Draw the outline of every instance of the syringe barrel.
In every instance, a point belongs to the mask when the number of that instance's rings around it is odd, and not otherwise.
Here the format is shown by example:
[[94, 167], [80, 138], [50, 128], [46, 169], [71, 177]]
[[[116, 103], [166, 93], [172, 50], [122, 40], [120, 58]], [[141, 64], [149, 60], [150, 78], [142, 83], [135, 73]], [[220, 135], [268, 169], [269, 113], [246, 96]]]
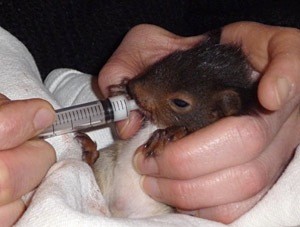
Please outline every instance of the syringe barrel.
[[107, 98], [106, 100], [90, 102], [57, 110], [56, 113], [56, 119], [54, 123], [40, 134], [39, 137], [44, 138], [60, 135], [71, 132], [90, 128], [95, 127], [106, 124], [112, 122], [119, 121], [128, 118], [130, 111], [134, 110], [139, 108], [133, 100], [129, 100], [123, 95]]
[[134, 100], [128, 100], [125, 96], [121, 95], [123, 96], [116, 96], [108, 98], [112, 106], [113, 110], [113, 114], [114, 114], [112, 122], [113, 121], [119, 121], [128, 118], [130, 111], [133, 110], [138, 109], [138, 107], [135, 102]]

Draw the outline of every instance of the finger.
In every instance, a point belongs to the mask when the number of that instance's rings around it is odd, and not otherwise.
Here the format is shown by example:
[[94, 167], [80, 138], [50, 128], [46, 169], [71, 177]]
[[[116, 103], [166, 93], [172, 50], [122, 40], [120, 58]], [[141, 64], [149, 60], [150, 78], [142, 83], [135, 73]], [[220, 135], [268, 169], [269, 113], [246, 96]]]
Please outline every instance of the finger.
[[284, 109], [271, 113], [261, 113], [258, 115], [234, 117], [223, 119], [216, 123], [206, 127], [179, 140], [168, 144], [160, 154], [154, 157], [145, 157], [141, 151], [143, 149], [138, 149], [136, 156], [134, 158], [134, 163], [135, 167], [139, 173], [148, 175], [157, 176], [174, 179], [189, 179], [201, 176], [210, 173], [248, 162], [260, 155], [272, 140], [296, 106], [299, 101], [299, 97], [288, 103]]
[[276, 34], [270, 42], [268, 47], [270, 55], [270, 63], [265, 71], [263, 76], [259, 84], [258, 92], [258, 96], [261, 104], [266, 108], [270, 110], [276, 110], [283, 106], [287, 102], [297, 94], [300, 90], [300, 33], [298, 30], [290, 29], [288, 34], [282, 33]]
[[99, 74], [99, 85], [104, 95], [107, 96], [108, 92], [107, 88], [111, 85], [118, 84], [124, 79], [129, 79], [144, 71], [146, 67], [152, 64], [168, 54], [176, 50], [189, 48], [201, 40], [204, 36], [199, 36], [184, 38], [178, 36], [168, 31], [157, 26], [144, 24], [143, 25], [139, 25], [131, 29], [129, 33], [125, 36], [122, 42], [115, 52], [102, 69]]
[[139, 112], [135, 111], [134, 111], [132, 112], [131, 112], [128, 119], [121, 121], [116, 123], [116, 126], [117, 132], [121, 139], [128, 139], [132, 137], [138, 130], [142, 125], [144, 118]]
[[224, 27], [221, 41], [225, 43], [236, 43], [241, 44], [244, 51], [253, 67], [263, 75], [258, 87], [258, 97], [262, 105], [269, 110], [276, 110], [283, 106], [287, 102], [297, 93], [299, 93], [299, 87], [300, 61], [300, 34], [299, 29], [278, 27], [270, 26], [252, 22], [238, 22]]
[[189, 214], [195, 216], [206, 219], [216, 221], [223, 223], [228, 224], [232, 222], [237, 219], [248, 211], [257, 204], [258, 201], [265, 195], [268, 190], [268, 188], [266, 188], [256, 195], [244, 201], [232, 203], [224, 205], [215, 206], [215, 207], [204, 208], [196, 211], [191, 211], [193, 212], [187, 211], [181, 213], [184, 213]]
[[270, 59], [269, 58], [268, 46], [271, 39], [277, 31], [278, 27], [275, 27], [254, 22], [236, 22], [238, 23], [233, 23], [226, 26], [222, 29], [221, 39], [221, 43], [233, 43], [241, 46], [243, 50], [251, 64], [257, 71], [262, 72], [264, 71], [268, 64]]
[[[276, 136], [274, 142], [256, 159], [242, 165], [229, 168], [200, 177], [189, 180], [181, 181], [163, 178], [144, 177], [141, 183], [145, 192], [153, 198], [157, 200], [185, 210], [195, 210], [207, 207], [217, 206], [246, 200], [254, 196], [260, 192], [271, 187], [287, 164], [298, 144], [300, 137], [297, 133], [300, 127], [300, 121], [298, 116], [299, 111], [295, 110], [289, 119], [284, 125], [280, 131]], [[287, 133], [294, 135], [289, 138], [286, 138]], [[296, 125], [299, 127], [291, 127]]]
[[181, 209], [200, 209], [204, 207], [211, 207], [245, 200], [255, 195], [265, 188], [271, 185], [275, 176], [279, 167], [279, 165], [257, 161], [245, 165], [231, 168], [188, 181], [180, 181], [163, 178], [143, 177], [142, 184], [143, 188], [146, 193], [156, 200]]
[[[241, 201], [255, 195], [265, 187], [271, 183], [267, 181], [265, 169], [262, 169], [262, 166], [258, 166], [258, 163], [232, 168], [191, 180], [185, 181], [180, 181], [162, 178], [144, 177], [142, 183], [143, 188], [146, 193], [156, 200], [184, 210], [193, 210], [225, 204]], [[274, 170], [266, 169], [273, 174]]]
[[[238, 218], [252, 208], [266, 193], [273, 184], [273, 183], [269, 184], [262, 190], [259, 193], [252, 197], [243, 201], [221, 205], [216, 206], [207, 208], [203, 208], [199, 210], [193, 211], [181, 211], [184, 213], [189, 214], [200, 217], [206, 219], [217, 221], [224, 223], [230, 223]], [[271, 158], [276, 156], [276, 150], [279, 151], [278, 148], [284, 148], [285, 145], [281, 146], [281, 141], [280, 137], [288, 132], [290, 128], [296, 125], [295, 131], [300, 131], [300, 124], [295, 124], [295, 120], [290, 120], [285, 127], [286, 129], [280, 133], [277, 137], [277, 142], [273, 144], [268, 148], [268, 152], [260, 158], [260, 160], [266, 160], [265, 163], [277, 163], [276, 159]], [[299, 136], [294, 138], [294, 141], [289, 141], [288, 143], [290, 147], [285, 147], [284, 151], [279, 153], [278, 160], [286, 160], [282, 163], [288, 162], [290, 155], [286, 155], [286, 153], [292, 153], [294, 147], [289, 144], [293, 144], [297, 145], [299, 140]], [[298, 118], [298, 111], [294, 111], [293, 115], [291, 119], [295, 119]], [[281, 171], [278, 171], [274, 178], [273, 177], [272, 182], [275, 182], [277, 178]], [[286, 165], [281, 165], [281, 170]]]
[[50, 167], [55, 161], [55, 153], [53, 148], [49, 144], [42, 140], [32, 140], [26, 142], [20, 146], [15, 148], [12, 150], [5, 150], [0, 152], [0, 205], [6, 204], [19, 198], [23, 195], [35, 188], [40, 182]]
[[35, 136], [41, 132], [45, 128], [50, 125], [54, 121], [55, 117], [55, 113], [53, 109], [49, 103], [43, 100], [38, 99], [26, 100], [12, 101], [8, 100], [4, 95], [0, 95], [0, 123], [1, 121], [0, 130], [0, 145], [1, 149], [6, 149], [14, 147], [19, 145], [25, 141]]
[[25, 210], [25, 205], [22, 200], [18, 200], [3, 206], [0, 206], [0, 220], [1, 226], [13, 226], [14, 223], [18, 220]]

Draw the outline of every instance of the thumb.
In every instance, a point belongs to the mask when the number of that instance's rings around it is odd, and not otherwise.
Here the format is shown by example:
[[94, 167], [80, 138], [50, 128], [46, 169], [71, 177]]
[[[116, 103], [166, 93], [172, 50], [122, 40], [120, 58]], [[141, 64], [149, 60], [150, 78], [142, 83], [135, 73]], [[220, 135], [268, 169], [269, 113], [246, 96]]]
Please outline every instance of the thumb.
[[37, 135], [47, 127], [54, 121], [55, 117], [55, 113], [53, 109], [49, 103], [43, 100], [39, 99], [18, 100], [14, 101], [9, 100], [6, 96], [0, 94], [0, 123], [1, 121], [0, 130], [0, 146], [1, 150], [15, 147], [21, 144], [25, 141]]

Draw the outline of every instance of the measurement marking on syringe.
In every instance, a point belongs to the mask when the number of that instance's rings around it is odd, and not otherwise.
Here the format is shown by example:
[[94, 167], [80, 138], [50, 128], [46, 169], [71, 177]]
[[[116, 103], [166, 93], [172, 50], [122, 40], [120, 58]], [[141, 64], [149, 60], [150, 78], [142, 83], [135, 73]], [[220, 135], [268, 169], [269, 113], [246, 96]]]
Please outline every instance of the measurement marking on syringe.
[[80, 120], [81, 116], [80, 118], [81, 113], [80, 115], [80, 110], [78, 110], [76, 111], [77, 115], [77, 121]]
[[88, 114], [89, 118], [90, 124], [92, 127], [91, 115], [88, 107], [87, 109]]
[[74, 111], [76, 112], [76, 116], [75, 119], [76, 121], [79, 120], [79, 114], [78, 110]]
[[58, 116], [58, 121], [55, 123], [59, 124], [57, 123], [61, 122], [60, 115], [58, 113], [57, 118]]
[[84, 108], [82, 111], [82, 118], [85, 119], [86, 119], [86, 115], [85, 110]]
[[93, 116], [96, 117], [97, 115], [97, 111], [96, 106], [93, 106], [92, 111], [93, 109]]
[[92, 108], [93, 112], [93, 116], [96, 116], [97, 110], [96, 111], [96, 106], [93, 106]]
[[124, 109], [123, 102], [125, 101], [123, 100], [119, 103], [121, 104], [121, 108]]
[[120, 110], [120, 106], [118, 101], [116, 104], [117, 104], [118, 110]]
[[80, 110], [81, 116], [80, 114], [81, 119], [80, 120], [84, 119], [84, 110], [82, 109]]
[[119, 102], [115, 103], [117, 104], [118, 110], [120, 110], [120, 106]]
[[[73, 130], [73, 124], [71, 112], [68, 112], [70, 119], [71, 127]], [[74, 114], [74, 113], [73, 112], [73, 114]]]
[[96, 107], [98, 110], [99, 116], [101, 114], [101, 110], [99, 105], [96, 106]]
[[64, 113], [62, 113], [61, 116], [61, 123], [64, 124], [65, 122], [64, 117]]
[[84, 110], [82, 109], [80, 110], [81, 116], [81, 120], [85, 118]]
[[95, 116], [98, 116], [97, 111], [97, 106], [95, 106], [93, 107]]
[[76, 119], [75, 113], [73, 112], [72, 111], [73, 117], [73, 119]]
[[64, 114], [63, 112], [61, 115], [62, 119], [62, 123], [67, 123], [65, 121]]
[[84, 110], [86, 117], [89, 116], [90, 116], [89, 111], [88, 110], [90, 109], [86, 109]]
[[118, 97], [113, 97], [106, 100], [100, 101], [96, 101], [88, 103], [81, 104], [76, 106], [63, 108], [56, 111], [56, 119], [52, 125], [50, 126], [40, 134], [40, 138], [46, 138], [54, 136], [61, 135], [66, 133], [89, 128], [124, 119], [128, 117], [129, 111], [133, 110], [138, 108], [132, 100], [127, 100], [123, 95]]
[[82, 109], [80, 109], [79, 113], [80, 111], [80, 118], [78, 119], [82, 120], [84, 117]]
[[[129, 111], [127, 105], [125, 105], [127, 116], [128, 118], [129, 114]], [[125, 104], [125, 99], [124, 102]]]
[[86, 119], [87, 118], [86, 109], [81, 110], [83, 111], [83, 119]]

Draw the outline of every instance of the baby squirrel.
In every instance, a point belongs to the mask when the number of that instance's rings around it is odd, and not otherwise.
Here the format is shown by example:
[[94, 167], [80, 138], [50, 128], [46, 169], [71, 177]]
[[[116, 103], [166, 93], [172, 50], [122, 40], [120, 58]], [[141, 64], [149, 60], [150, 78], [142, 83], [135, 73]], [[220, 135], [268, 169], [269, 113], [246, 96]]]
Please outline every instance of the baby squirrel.
[[247, 114], [257, 102], [256, 94], [258, 74], [252, 69], [240, 47], [230, 44], [220, 44], [220, 31], [208, 33], [208, 38], [189, 50], [177, 51], [154, 64], [141, 74], [124, 84], [111, 87], [112, 94], [115, 95], [126, 90], [130, 97], [136, 100], [142, 112], [148, 119], [140, 131], [130, 140], [118, 141], [111, 146], [99, 151], [100, 156], [92, 166], [97, 181], [112, 215], [116, 217], [127, 217], [138, 218], [174, 212], [173, 208], [165, 204], [155, 201], [143, 192], [139, 183], [141, 176], [135, 171], [132, 161], [137, 148], [142, 149], [146, 156], [159, 155], [165, 145], [214, 122], [223, 117], [235, 115]]

